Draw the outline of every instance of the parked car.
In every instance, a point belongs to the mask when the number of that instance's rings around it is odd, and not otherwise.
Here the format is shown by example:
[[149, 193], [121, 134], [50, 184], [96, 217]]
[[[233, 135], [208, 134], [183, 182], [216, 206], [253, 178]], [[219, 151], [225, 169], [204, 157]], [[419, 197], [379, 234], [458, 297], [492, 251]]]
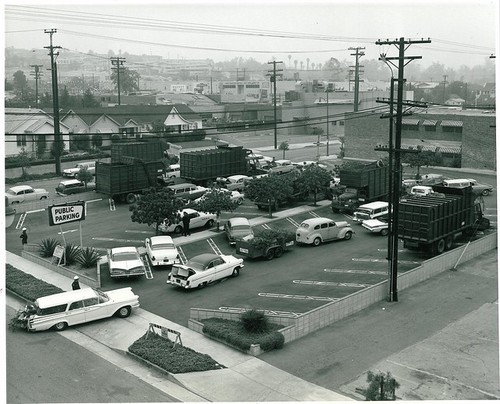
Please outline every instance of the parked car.
[[136, 277], [145, 275], [145, 267], [138, 250], [136, 247], [119, 247], [115, 248], [109, 249], [107, 254], [108, 258], [109, 273], [112, 278], [123, 278]]
[[163, 265], [172, 267], [173, 265], [181, 262], [179, 252], [173, 240], [170, 236], [154, 236], [145, 239], [146, 252], [152, 266], [156, 267], [159, 266], [163, 266]]
[[377, 219], [383, 219], [387, 218], [389, 210], [388, 202], [382, 201], [373, 202], [359, 206], [354, 213], [353, 220], [357, 222], [362, 222], [366, 220], [379, 218]]
[[[245, 199], [244, 194], [238, 191], [230, 191], [224, 188], [219, 188], [219, 191], [224, 192], [226, 192], [230, 194], [230, 199], [231, 201], [236, 203], [239, 205], [241, 205]], [[211, 191], [209, 189], [205, 194], [198, 198], [193, 201], [195, 203], [201, 202]]]
[[443, 185], [447, 187], [461, 188], [469, 186], [472, 186], [474, 193], [484, 196], [488, 196], [494, 189], [492, 185], [479, 183], [474, 179], [451, 179], [443, 181]]
[[139, 297], [133, 293], [131, 287], [127, 287], [105, 292], [101, 290], [90, 288], [86, 288], [54, 294], [38, 298], [33, 303], [26, 306], [23, 311], [19, 314], [18, 319], [27, 322], [27, 327], [28, 331], [41, 331], [53, 328], [58, 331], [63, 331], [66, 327], [114, 316], [125, 318], [131, 314], [132, 308], [139, 308]]
[[212, 227], [216, 219], [216, 215], [211, 213], [199, 212], [190, 208], [186, 208], [179, 211], [177, 216], [178, 220], [171, 222], [166, 218], [159, 226], [159, 230], [163, 233], [174, 233], [178, 234], [182, 233], [183, 229], [183, 224], [181, 219], [185, 212], [189, 215], [190, 219], [190, 223], [189, 228], [192, 229], [203, 227], [207, 227], [208, 228]]
[[64, 169], [63, 172], [63, 176], [65, 177], [69, 177], [73, 178], [77, 176], [81, 169], [85, 168], [93, 175], [95, 175], [95, 165], [96, 165], [95, 161], [91, 161], [93, 162], [81, 162], [76, 164], [74, 168]]
[[221, 177], [217, 178], [217, 183], [223, 187], [230, 191], [236, 190], [237, 191], [243, 191], [246, 185], [246, 182], [252, 179], [251, 177], [244, 175], [233, 175], [225, 178]]
[[417, 186], [413, 186], [410, 191], [410, 195], [417, 196], [417, 197], [429, 195], [434, 193], [432, 187], [419, 185], [415, 185]]
[[388, 234], [388, 223], [377, 219], [369, 219], [371, 220], [366, 220], [362, 222], [362, 226], [371, 232], [375, 233], [379, 233], [380, 235], [385, 236]]
[[180, 183], [182, 184], [170, 185], [166, 188], [172, 192], [173, 192], [174, 196], [187, 201], [193, 200], [198, 198], [202, 196], [208, 189], [204, 187], [195, 185], [191, 183]]
[[341, 239], [348, 240], [352, 238], [353, 231], [349, 223], [345, 221], [336, 222], [328, 218], [320, 217], [318, 218], [313, 218], [304, 220], [296, 231], [296, 242], [304, 244], [313, 244], [314, 246], [318, 246], [322, 243], [327, 241]]
[[87, 183], [87, 186], [85, 186], [85, 183], [76, 179], [71, 179], [73, 180], [68, 180], [62, 181], [58, 184], [55, 190], [57, 194], [62, 196], [74, 194], [82, 192], [91, 191], [95, 190], [95, 183]]
[[245, 237], [251, 235], [253, 236], [254, 233], [248, 219], [243, 217], [233, 217], [228, 220], [224, 225], [224, 230], [228, 239], [230, 244], [234, 244], [238, 241], [243, 239]]
[[33, 188], [28, 185], [20, 185], [9, 188], [5, 193], [6, 201], [10, 204], [26, 202], [48, 199], [49, 193], [47, 190], [40, 188]]
[[174, 265], [167, 279], [167, 283], [188, 289], [195, 288], [202, 288], [215, 281], [228, 277], [237, 277], [244, 266], [243, 259], [235, 257], [231, 255], [219, 255], [211, 253], [205, 253], [194, 257], [188, 260], [185, 265]]

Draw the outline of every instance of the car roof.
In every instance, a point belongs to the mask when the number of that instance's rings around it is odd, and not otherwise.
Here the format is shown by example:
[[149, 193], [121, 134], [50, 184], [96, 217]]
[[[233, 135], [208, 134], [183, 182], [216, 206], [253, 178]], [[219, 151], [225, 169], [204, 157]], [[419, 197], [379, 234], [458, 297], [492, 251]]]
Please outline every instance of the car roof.
[[20, 185], [16, 186], [10, 187], [11, 190], [15, 192], [18, 192], [22, 190], [28, 189], [32, 189], [32, 187], [28, 185]]
[[329, 218], [321, 217], [317, 217], [319, 218], [313, 218], [304, 220], [301, 224], [308, 224], [313, 226], [317, 224], [328, 222], [333, 222], [333, 220]]
[[233, 175], [231, 176], [225, 177], [228, 179], [238, 180], [242, 178], [252, 178], [246, 175]]
[[388, 206], [388, 202], [380, 201], [375, 201], [377, 202], [372, 202], [367, 204], [361, 205], [360, 204], [359, 208], [370, 208], [375, 209], [384, 207]]
[[83, 182], [79, 180], [75, 179], [70, 179], [72, 180], [65, 180], [60, 182], [60, 184], [66, 185], [77, 184], [83, 184]]
[[187, 261], [194, 261], [202, 263], [208, 263], [214, 259], [220, 257], [220, 255], [213, 253], [205, 253], [193, 257]]
[[185, 213], [190, 214], [197, 213], [199, 212], [191, 208], [185, 208], [183, 209], [179, 212], [182, 216]]
[[150, 238], [151, 244], [151, 245], [166, 244], [173, 244], [173, 240], [171, 236], [167, 236], [166, 235], [162, 236], [153, 236]]
[[91, 288], [84, 288], [82, 289], [74, 290], [51, 295], [38, 298], [35, 301], [39, 308], [44, 308], [51, 307], [59, 305], [66, 304], [73, 301], [86, 299], [96, 296], [96, 292]]
[[191, 183], [181, 183], [179, 184], [171, 185], [166, 188], [172, 189], [176, 189], [190, 187], [196, 187], [196, 185]]
[[234, 217], [227, 220], [233, 225], [250, 225], [249, 221], [247, 218], [243, 217]]
[[137, 253], [137, 248], [135, 247], [128, 246], [126, 247], [120, 247], [112, 248], [111, 251], [112, 254], [122, 253], [126, 253], [131, 252]]

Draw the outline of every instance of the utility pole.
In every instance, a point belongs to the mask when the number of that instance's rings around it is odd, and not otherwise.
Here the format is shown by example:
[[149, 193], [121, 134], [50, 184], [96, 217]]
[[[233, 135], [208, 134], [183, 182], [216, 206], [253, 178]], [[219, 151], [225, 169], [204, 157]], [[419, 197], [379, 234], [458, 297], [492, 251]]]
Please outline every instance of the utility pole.
[[61, 175], [61, 169], [62, 139], [60, 131], [59, 110], [58, 92], [57, 69], [57, 64], [55, 58], [60, 52], [54, 53], [54, 49], [62, 48], [59, 46], [53, 46], [52, 37], [58, 31], [55, 29], [47, 29], [43, 32], [50, 34], [50, 46], [44, 48], [49, 49], [49, 55], [51, 58], [52, 89], [53, 106], [54, 128], [54, 144], [53, 148], [54, 152], [56, 174]]
[[329, 156], [329, 94], [329, 85], [327, 84], [326, 92], [327, 108], [326, 130], [327, 142], [326, 152], [326, 156]]
[[[396, 127], [395, 142], [393, 151], [394, 156], [393, 165], [390, 169], [393, 174], [392, 181], [392, 192], [389, 211], [389, 222], [391, 222], [389, 237], [389, 250], [388, 254], [390, 279], [389, 286], [389, 301], [398, 302], [397, 287], [398, 265], [398, 244], [399, 222], [399, 198], [401, 191], [402, 178], [401, 157], [401, 148], [403, 105], [416, 106], [422, 107], [426, 105], [418, 102], [403, 102], [404, 72], [404, 67], [413, 60], [423, 58], [420, 56], [405, 56], [405, 51], [411, 44], [418, 43], [431, 43], [430, 39], [412, 40], [405, 40], [402, 36], [399, 40], [389, 41], [378, 40], [375, 44], [382, 45], [395, 45], [399, 51], [399, 57], [390, 57], [382, 56], [383, 62], [388, 62], [398, 69], [397, 90]], [[393, 107], [391, 94], [390, 106], [391, 110], [391, 117]], [[398, 65], [392, 63], [391, 60], [398, 60]], [[389, 150], [392, 150], [392, 144], [389, 144]], [[391, 92], [393, 87], [391, 80]]]
[[35, 77], [35, 102], [37, 109], [38, 107], [39, 102], [38, 91], [38, 82], [41, 76], [40, 67], [44, 66], [42, 65], [31, 65], [29, 66], [34, 68], [34, 72], [31, 72], [30, 75]]
[[447, 82], [447, 75], [443, 75], [443, 83], [442, 81], [443, 87], [443, 104], [444, 104], [446, 100], [445, 99], [445, 90]]
[[351, 54], [351, 55], [356, 57], [356, 59], [355, 66], [351, 66], [349, 67], [354, 68], [354, 85], [355, 83], [354, 92], [354, 112], [358, 112], [359, 96], [359, 82], [364, 80], [359, 80], [359, 74], [363, 72], [362, 71], [360, 72], [359, 68], [364, 66], [359, 66], [359, 59], [360, 57], [366, 55], [360, 50], [363, 50], [366, 48], [362, 47], [358, 47], [354, 48], [352, 47], [347, 48], [350, 50], [355, 50], [355, 53]]
[[117, 80], [118, 100], [118, 105], [121, 105], [120, 90], [120, 72], [123, 68], [123, 63], [125, 62], [125, 58], [121, 57], [114, 57], [110, 58], [111, 62], [114, 67], [112, 67], [112, 70], [116, 70], [117, 76]]
[[284, 70], [282, 69], [276, 69], [276, 64], [279, 63], [284, 63], [280, 61], [271, 61], [273, 62], [268, 62], [268, 64], [273, 64], [273, 67], [272, 74], [270, 70], [268, 74], [270, 77], [270, 82], [273, 83], [273, 94], [274, 116], [274, 148], [276, 149], [278, 148], [277, 143], [277, 108], [276, 104], [277, 100], [276, 89], [276, 77], [278, 76], [282, 76], [282, 73], [278, 73], [276, 72], [281, 72]]

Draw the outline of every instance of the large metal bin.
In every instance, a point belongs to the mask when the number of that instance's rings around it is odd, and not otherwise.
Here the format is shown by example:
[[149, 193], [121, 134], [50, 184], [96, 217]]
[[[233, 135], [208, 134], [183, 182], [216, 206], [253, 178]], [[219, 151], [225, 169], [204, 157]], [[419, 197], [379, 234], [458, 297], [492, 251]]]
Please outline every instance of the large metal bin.
[[159, 160], [163, 158], [164, 145], [160, 142], [133, 142], [131, 143], [116, 143], [111, 145], [111, 162], [116, 163], [120, 162], [122, 156], [132, 157], [140, 159], [146, 162], [150, 162]]

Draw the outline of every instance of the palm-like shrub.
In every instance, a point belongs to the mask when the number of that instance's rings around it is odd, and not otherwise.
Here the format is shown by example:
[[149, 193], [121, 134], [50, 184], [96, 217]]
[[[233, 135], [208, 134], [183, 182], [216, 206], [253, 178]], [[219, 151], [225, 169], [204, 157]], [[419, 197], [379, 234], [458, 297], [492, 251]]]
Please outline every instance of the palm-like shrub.
[[81, 254], [81, 250], [79, 246], [69, 243], [68, 243], [65, 248], [65, 261], [66, 265], [71, 265], [75, 263], [78, 259]]
[[38, 245], [41, 256], [45, 258], [48, 258], [52, 257], [55, 249], [59, 243], [59, 241], [55, 239], [51, 238], [47, 239], [43, 239]]
[[269, 323], [268, 319], [265, 315], [264, 312], [252, 309], [253, 310], [249, 310], [242, 314], [241, 319], [244, 329], [250, 332], [258, 333], [265, 332], [268, 330]]
[[96, 266], [100, 258], [100, 255], [97, 250], [91, 247], [87, 247], [80, 251], [81, 252], [78, 258], [77, 259], [78, 263], [84, 268], [90, 268]]

